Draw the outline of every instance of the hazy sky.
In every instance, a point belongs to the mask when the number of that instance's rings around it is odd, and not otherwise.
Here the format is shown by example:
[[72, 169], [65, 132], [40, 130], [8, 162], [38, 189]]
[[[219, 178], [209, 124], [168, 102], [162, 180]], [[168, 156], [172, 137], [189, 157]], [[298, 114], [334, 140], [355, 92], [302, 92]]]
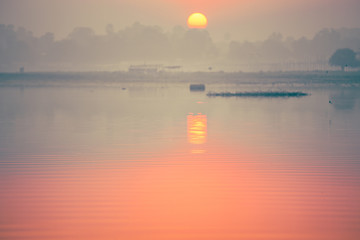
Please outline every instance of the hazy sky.
[[169, 31], [173, 26], [180, 25], [186, 27], [186, 21], [189, 14], [196, 11], [202, 12], [207, 16], [209, 21], [208, 30], [215, 40], [222, 40], [226, 33], [234, 40], [263, 40], [273, 32], [280, 32], [285, 36], [292, 36], [296, 38], [303, 36], [312, 36], [321, 28], [360, 27], [360, 0], [247, 0], [126, 0], [0, 0], [0, 24], [13, 24], [17, 26], [22, 26], [34, 32], [37, 36], [49, 32], [54, 32], [57, 38], [62, 38], [68, 35], [74, 27], [82, 26], [91, 27], [98, 33], [104, 33], [107, 24], [113, 24], [115, 30], [119, 30], [138, 21], [144, 24], [158, 25]]

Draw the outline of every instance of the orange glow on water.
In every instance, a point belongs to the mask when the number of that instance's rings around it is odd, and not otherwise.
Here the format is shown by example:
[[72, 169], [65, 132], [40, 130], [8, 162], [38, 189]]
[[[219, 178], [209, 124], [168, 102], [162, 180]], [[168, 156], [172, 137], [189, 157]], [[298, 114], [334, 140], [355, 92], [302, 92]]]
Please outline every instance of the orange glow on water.
[[[8, 228], [21, 228], [21, 231], [1, 233], [4, 238], [29, 239], [94, 239], [154, 240], [183, 239], [195, 240], [250, 239], [256, 240], [299, 239], [313, 240], [324, 239], [357, 239], [357, 233], [346, 229], [353, 229], [357, 222], [355, 218], [350, 222], [346, 220], [343, 214], [350, 207], [354, 208], [353, 218], [359, 209], [357, 186], [351, 184], [346, 188], [335, 185], [331, 177], [316, 176], [316, 170], [305, 175], [297, 175], [279, 170], [277, 166], [269, 167], [247, 152], [236, 157], [248, 160], [241, 163], [208, 162], [210, 155], [191, 155], [149, 160], [163, 163], [145, 166], [140, 162], [132, 162], [132, 168], [122, 168], [114, 157], [105, 165], [87, 169], [78, 168], [46, 173], [39, 176], [19, 176], [8, 179], [1, 175], [0, 179], [13, 184], [0, 189], [0, 209], [3, 216], [7, 216]], [[223, 151], [210, 154], [213, 159], [223, 159]], [[37, 238], [40, 236], [51, 236], [48, 238]], [[352, 195], [352, 199], [344, 197]]]
[[[359, 239], [360, 183], [356, 166], [348, 163], [352, 161], [356, 163], [359, 155], [353, 158], [348, 155], [330, 155], [330, 151], [325, 155], [318, 151], [287, 152], [285, 141], [280, 141], [281, 146], [262, 144], [268, 139], [275, 141], [271, 124], [262, 131], [263, 121], [257, 122], [258, 114], [246, 121], [233, 112], [223, 116], [207, 109], [214, 102], [201, 106], [192, 103], [193, 113], [178, 114], [176, 125], [165, 125], [163, 129], [153, 128], [150, 118], [143, 129], [137, 121], [138, 116], [129, 119], [133, 128], [126, 136], [122, 123], [117, 141], [97, 147], [92, 151], [82, 153], [76, 148], [74, 153], [36, 153], [0, 154], [0, 239], [24, 239], [35, 240], [44, 239], [65, 240], [69, 239], [86, 240], [111, 239], [132, 240], [227, 240], [234, 239], [263, 240], [352, 240]], [[295, 143], [308, 143], [308, 135], [303, 140], [299, 134], [294, 136]], [[251, 105], [251, 101], [244, 101], [243, 106], [263, 107], [263, 105]], [[104, 123], [96, 118], [97, 129], [102, 129]], [[162, 133], [167, 137], [153, 145]], [[153, 130], [147, 139], [147, 128]], [[158, 119], [167, 115], [161, 115], [154, 120], [157, 124]], [[144, 138], [147, 142], [146, 147], [142, 146]], [[136, 135], [135, 139], [128, 139], [132, 135]], [[270, 134], [271, 138], [266, 138], [265, 134]], [[120, 121], [116, 116], [114, 122]]]
[[207, 137], [207, 117], [206, 115], [198, 114], [200, 115], [189, 114], [187, 118], [188, 141], [188, 143], [195, 144], [202, 144], [206, 143]]

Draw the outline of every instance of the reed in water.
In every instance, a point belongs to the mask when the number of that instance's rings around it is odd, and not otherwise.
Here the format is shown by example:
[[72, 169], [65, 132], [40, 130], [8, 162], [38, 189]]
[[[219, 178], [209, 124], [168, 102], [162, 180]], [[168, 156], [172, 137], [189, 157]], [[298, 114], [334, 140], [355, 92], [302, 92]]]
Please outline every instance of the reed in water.
[[236, 93], [230, 92], [211, 92], [207, 93], [207, 96], [212, 97], [257, 97], [276, 98], [297, 97], [302, 97], [310, 95], [307, 93], [301, 92], [297, 92], [277, 91], [276, 92], [270, 91], [258, 91], [256, 92], [234, 92]]

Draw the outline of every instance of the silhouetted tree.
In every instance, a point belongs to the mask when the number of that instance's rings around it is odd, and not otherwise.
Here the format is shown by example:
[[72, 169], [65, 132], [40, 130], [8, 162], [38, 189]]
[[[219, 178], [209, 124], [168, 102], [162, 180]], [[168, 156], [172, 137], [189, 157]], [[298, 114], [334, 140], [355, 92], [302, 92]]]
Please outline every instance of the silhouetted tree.
[[348, 48], [342, 48], [344, 49], [339, 49], [335, 51], [335, 53], [331, 56], [329, 60], [329, 64], [332, 66], [340, 66], [343, 72], [345, 69], [345, 67], [357, 67], [359, 66], [359, 62], [356, 58], [356, 53], [352, 50]]

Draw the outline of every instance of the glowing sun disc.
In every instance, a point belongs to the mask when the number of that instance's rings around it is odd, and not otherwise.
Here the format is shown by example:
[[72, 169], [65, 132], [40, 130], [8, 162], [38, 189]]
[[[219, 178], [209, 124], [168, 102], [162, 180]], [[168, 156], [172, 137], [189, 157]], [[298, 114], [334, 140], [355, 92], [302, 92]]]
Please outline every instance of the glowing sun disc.
[[207, 19], [205, 15], [201, 13], [192, 13], [188, 18], [187, 23], [189, 28], [206, 28], [208, 23]]

